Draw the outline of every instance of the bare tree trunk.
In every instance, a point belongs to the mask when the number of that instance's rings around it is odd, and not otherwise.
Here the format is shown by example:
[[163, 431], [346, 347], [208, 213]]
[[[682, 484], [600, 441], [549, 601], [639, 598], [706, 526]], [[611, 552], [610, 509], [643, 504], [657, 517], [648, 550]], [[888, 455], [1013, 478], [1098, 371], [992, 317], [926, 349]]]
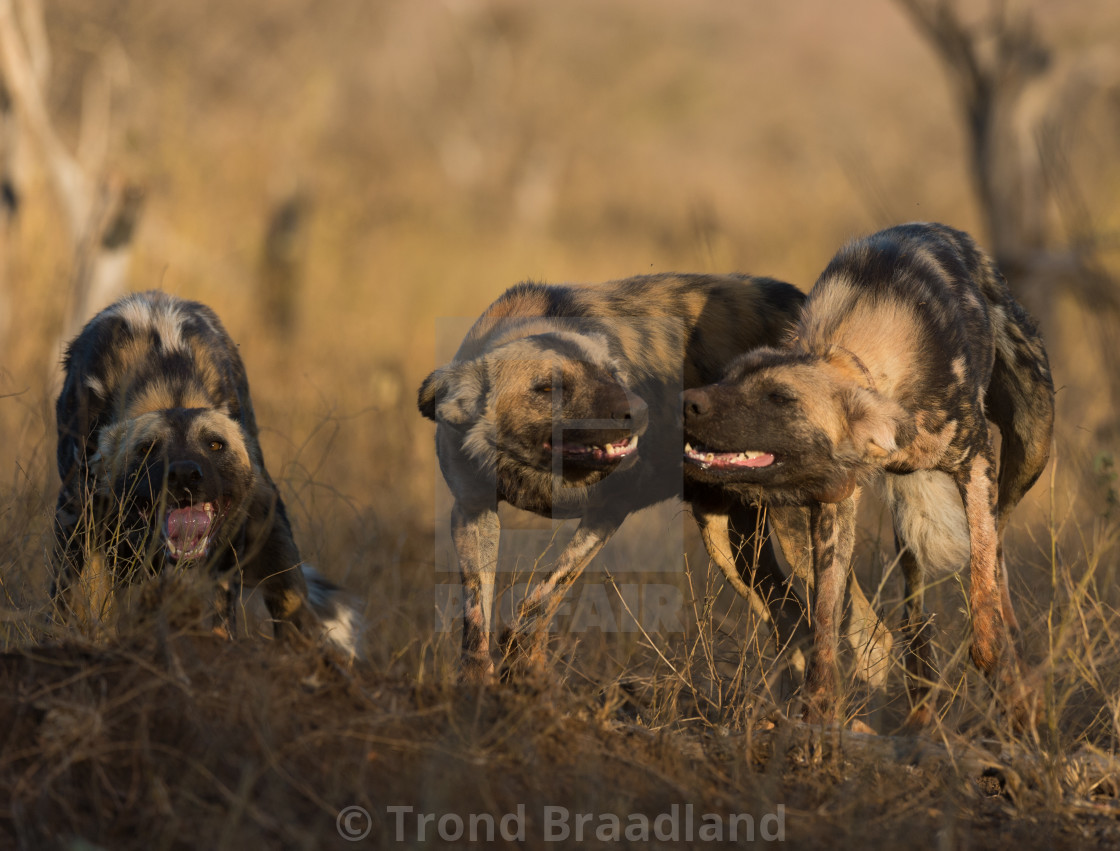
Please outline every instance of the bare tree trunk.
[[129, 255], [142, 200], [142, 190], [119, 178], [104, 174], [104, 158], [110, 126], [107, 97], [88, 99], [83, 109], [81, 134], [86, 149], [95, 151], [94, 162], [84, 163], [69, 152], [56, 135], [42, 95], [50, 65], [41, 0], [19, 0], [18, 10], [13, 0], [0, 0], [0, 74], [23, 132], [28, 136], [43, 162], [55, 198], [64, 213], [73, 259], [69, 304], [61, 336], [63, 343], [74, 335], [92, 312], [125, 291]]
[[18, 207], [14, 162], [17, 130], [12, 103], [7, 91], [0, 80], [0, 356], [3, 352], [11, 324], [12, 303], [10, 289], [10, 255], [13, 229]]
[[[1117, 86], [1115, 69], [1087, 69], [1058, 80], [1058, 60], [1041, 41], [1028, 13], [1011, 14], [1004, 3], [993, 2], [991, 16], [980, 24], [966, 26], [953, 0], [897, 0], [941, 60], [956, 93], [968, 133], [969, 167], [992, 252], [1015, 294], [1041, 323], [1044, 336], [1053, 346], [1062, 339], [1057, 299], [1071, 296], [1087, 311], [1086, 322], [1096, 324], [1103, 342], [1120, 326], [1120, 291], [1100, 258], [1099, 245], [1079, 188], [1068, 163], [1067, 148], [1076, 105], [1085, 103], [1095, 91]], [[1102, 370], [1113, 400], [1120, 400], [1120, 360], [1113, 345], [1100, 346]], [[1054, 232], [1055, 210], [1068, 236]], [[1041, 106], [1027, 107], [1025, 96], [1029, 89]], [[1104, 423], [1105, 432], [1111, 432], [1117, 423]]]
[[[1061, 132], [1049, 116], [1060, 111], [1061, 104], [1048, 103], [1036, 120], [1026, 116], [1022, 100], [1027, 88], [1052, 76], [1056, 62], [1051, 50], [1040, 41], [1031, 19], [1025, 14], [1013, 17], [1003, 4], [994, 4], [994, 15], [982, 25], [967, 27], [951, 0], [898, 0], [941, 60], [957, 94], [968, 134], [970, 170], [993, 253], [1010, 281], [1031, 277], [1036, 266], [1053, 273], [1068, 269], [1080, 278], [1086, 266], [1100, 269], [1086, 244], [1061, 247], [1052, 233], [1048, 215], [1051, 202], [1077, 193], [1077, 187], [1064, 163]], [[1098, 300], [1120, 308], [1113, 286], [1102, 292], [1097, 280], [1086, 282]], [[1062, 88], [1051, 95], [1065, 99], [1076, 95]], [[1047, 293], [1036, 294], [1039, 300], [1047, 300]], [[1031, 302], [1035, 294], [1020, 293]], [[1043, 305], [1033, 304], [1037, 313]]]

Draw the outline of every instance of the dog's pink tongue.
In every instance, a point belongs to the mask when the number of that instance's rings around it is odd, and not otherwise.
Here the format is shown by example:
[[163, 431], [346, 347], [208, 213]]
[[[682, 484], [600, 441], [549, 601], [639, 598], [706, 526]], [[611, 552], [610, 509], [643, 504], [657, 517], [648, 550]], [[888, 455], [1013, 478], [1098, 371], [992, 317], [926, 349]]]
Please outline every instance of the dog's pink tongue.
[[167, 539], [171, 550], [175, 555], [195, 554], [205, 547], [211, 523], [211, 515], [204, 507], [190, 507], [173, 509], [167, 513]]
[[764, 453], [753, 458], [746, 458], [743, 460], [735, 462], [737, 466], [750, 467], [763, 467], [768, 466], [774, 463], [774, 456], [769, 453]]

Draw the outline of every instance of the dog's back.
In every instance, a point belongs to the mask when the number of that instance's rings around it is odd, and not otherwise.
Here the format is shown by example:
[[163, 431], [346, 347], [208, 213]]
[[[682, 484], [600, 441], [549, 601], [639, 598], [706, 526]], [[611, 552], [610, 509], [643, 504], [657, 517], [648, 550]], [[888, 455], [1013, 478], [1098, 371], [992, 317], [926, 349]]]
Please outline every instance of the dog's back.
[[[719, 376], [728, 360], [756, 346], [778, 343], [788, 332], [805, 296], [794, 287], [764, 277], [663, 274], [638, 277], [589, 286], [557, 286], [523, 282], [504, 293], [477, 319], [452, 362], [435, 370], [420, 386], [418, 404], [421, 414], [437, 422], [436, 445], [441, 469], [456, 501], [450, 521], [464, 583], [464, 677], [488, 677], [494, 670], [489, 647], [499, 525], [496, 506], [502, 501], [551, 517], [579, 517], [580, 524], [549, 577], [535, 587], [518, 610], [518, 625], [502, 644], [516, 658], [540, 660], [539, 646], [562, 595], [630, 513], [682, 493], [680, 392]], [[581, 437], [572, 444], [564, 443], [567, 433], [604, 426], [574, 426], [566, 433], [558, 425], [605, 422], [621, 434]], [[724, 495], [713, 495], [709, 502], [723, 509]], [[730, 552], [725, 523], [720, 550]], [[741, 529], [755, 529], [757, 516], [741, 524]], [[596, 462], [580, 467], [579, 456], [595, 457]], [[624, 460], [616, 450], [627, 436]]]
[[466, 336], [455, 358], [465, 361], [514, 338], [528, 336], [560, 326], [578, 331], [603, 330], [614, 341], [619, 353], [642, 379], [679, 382], [688, 387], [716, 380], [730, 359], [747, 349], [781, 340], [797, 317], [805, 297], [795, 286], [769, 278], [740, 275], [658, 274], [623, 279], [595, 285], [554, 285], [526, 282], [510, 288], [483, 313]]

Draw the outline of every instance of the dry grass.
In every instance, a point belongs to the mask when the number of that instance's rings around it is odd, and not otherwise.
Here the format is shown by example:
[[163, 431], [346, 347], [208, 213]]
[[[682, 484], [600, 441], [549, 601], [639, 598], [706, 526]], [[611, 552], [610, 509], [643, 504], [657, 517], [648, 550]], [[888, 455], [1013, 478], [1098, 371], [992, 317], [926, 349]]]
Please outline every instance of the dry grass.
[[[16, 847], [345, 847], [334, 818], [345, 806], [363, 806], [375, 819], [367, 845], [395, 839], [391, 805], [439, 814], [528, 812], [526, 845], [543, 845], [541, 808], [653, 816], [689, 802], [700, 812], [767, 814], [784, 805], [786, 843], [800, 847], [1069, 847], [1120, 842], [1114, 753], [1120, 736], [1117, 403], [1105, 394], [1103, 345], [1118, 329], [1100, 326], [1091, 308], [1055, 296], [1047, 322], [1062, 411], [1053, 464], [1012, 523], [1013, 584], [1028, 660], [1047, 696], [1038, 736], [1009, 733], [963, 651], [965, 596], [954, 580], [936, 590], [942, 716], [923, 746], [894, 738], [906, 701], [896, 662], [884, 693], [850, 679], [847, 712], [883, 735], [878, 746], [856, 735], [811, 737], [781, 718], [787, 692], [757, 625], [713, 576], [683, 510], [670, 505], [634, 518], [577, 590], [555, 642], [558, 684], [541, 694], [505, 686], [479, 692], [454, 686], [457, 634], [435, 629], [436, 585], [455, 583], [429, 426], [413, 409], [414, 388], [461, 335], [462, 324], [518, 279], [597, 280], [651, 271], [752, 271], [809, 285], [842, 239], [905, 219], [927, 218], [977, 230], [957, 117], [936, 63], [887, 0], [766, 6], [650, 0], [525, 4], [496, 0], [426, 4], [363, 1], [175, 2], [50, 3], [54, 66], [49, 100], [65, 137], [75, 138], [83, 80], [107, 55], [120, 57], [111, 165], [144, 181], [148, 195], [130, 278], [135, 289], [158, 286], [212, 304], [243, 348], [271, 469], [284, 491], [305, 556], [360, 595], [370, 624], [364, 661], [348, 671], [257, 641], [224, 644], [185, 628], [163, 649], [140, 630], [102, 648], [47, 625], [45, 563], [56, 482], [51, 395], [69, 268], [56, 210], [26, 150], [24, 203], [0, 275], [6, 284], [7, 336], [0, 340], [0, 783], [0, 844]], [[295, 326], [287, 336], [260, 322], [260, 245], [271, 208], [297, 193], [308, 200]], [[1106, 234], [1120, 227], [1114, 112], [1096, 104], [1070, 153], [1091, 217]], [[1112, 3], [1039, 8], [1042, 30], [1066, 54], [1116, 43], [1120, 19]], [[902, 592], [881, 510], [868, 501], [857, 568], [890, 623], [899, 622]], [[505, 577], [519, 583], [548, 564], [541, 551], [568, 532], [509, 511]], [[679, 592], [680, 631], [639, 631], [626, 619], [643, 586]], [[576, 621], [603, 600], [619, 630], [569, 631]], [[171, 674], [170, 651], [187, 679]]]

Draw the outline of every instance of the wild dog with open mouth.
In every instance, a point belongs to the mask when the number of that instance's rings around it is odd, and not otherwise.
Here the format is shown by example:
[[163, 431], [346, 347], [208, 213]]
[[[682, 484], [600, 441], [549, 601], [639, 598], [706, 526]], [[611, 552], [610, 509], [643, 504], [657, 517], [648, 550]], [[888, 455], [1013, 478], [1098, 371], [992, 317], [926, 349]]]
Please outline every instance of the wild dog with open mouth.
[[[230, 590], [223, 607], [232, 635], [241, 586], [260, 587], [278, 635], [319, 634], [324, 620], [333, 627], [327, 638], [348, 652], [354, 653], [354, 620], [338, 590], [301, 561], [280, 496], [265, 467], [245, 371], [236, 347], [214, 313], [204, 305], [155, 291], [127, 296], [96, 315], [69, 346], [64, 362], [65, 381], [56, 406], [58, 430], [57, 462], [62, 483], [56, 510], [56, 574], [51, 593], [63, 618], [73, 613], [73, 584], [85, 571], [92, 620], [110, 621], [116, 591], [137, 580], [174, 570], [206, 571]], [[315, 589], [309, 606], [308, 583]]]
[[[829, 264], [810, 293], [798, 325], [785, 348], [757, 350], [736, 360], [718, 383], [683, 393], [687, 476], [774, 503], [809, 504], [816, 584], [813, 646], [807, 683], [807, 715], [828, 718], [834, 713], [838, 619], [853, 548], [856, 505], [862, 484], [884, 472], [905, 578], [912, 725], [930, 721], [934, 708], [928, 687], [933, 671], [923, 599], [923, 575], [941, 567], [957, 570], [970, 562], [971, 657], [1019, 716], [1032, 710], [1019, 680], [1018, 659], [1007, 631], [1017, 629], [1008, 589], [1001, 541], [1011, 512], [1038, 477], [1048, 460], [1054, 416], [1054, 393], [1047, 356], [1031, 319], [1015, 301], [995, 265], [966, 234], [936, 224], [907, 224], [849, 244]], [[1001, 443], [998, 484], [990, 421], [1000, 428]]]
[[[503, 642], [514, 666], [540, 664], [549, 622], [564, 593], [631, 512], [681, 494], [680, 390], [713, 380], [734, 356], [757, 345], [776, 342], [786, 333], [805, 296], [796, 287], [769, 279], [744, 276], [652, 275], [592, 286], [553, 286], [523, 282], [507, 291], [474, 323], [453, 360], [428, 376], [419, 390], [419, 411], [437, 422], [436, 444], [440, 467], [455, 500], [450, 524], [464, 586], [463, 677], [484, 680], [494, 672], [490, 648], [491, 614], [500, 528], [497, 507], [503, 500], [519, 508], [554, 518], [579, 518], [579, 526], [546, 579], [536, 585], [519, 608], [516, 623]], [[717, 487], [699, 486], [689, 496], [710, 553], [726, 576], [765, 621], [770, 620], [769, 598], [787, 642], [802, 611], [792, 611], [772, 549], [749, 543], [759, 525], [758, 508], [733, 501]], [[734, 554], [760, 548], [757, 565], [736, 561]]]

